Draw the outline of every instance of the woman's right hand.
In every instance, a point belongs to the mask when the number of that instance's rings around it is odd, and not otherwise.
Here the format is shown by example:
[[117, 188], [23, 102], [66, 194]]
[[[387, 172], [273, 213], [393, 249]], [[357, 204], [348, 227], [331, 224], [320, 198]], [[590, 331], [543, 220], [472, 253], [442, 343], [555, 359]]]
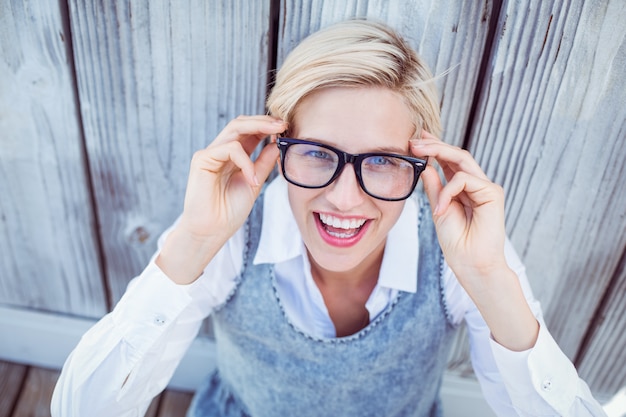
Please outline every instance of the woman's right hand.
[[277, 146], [266, 146], [255, 161], [251, 160], [250, 155], [265, 137], [283, 132], [287, 127], [286, 123], [270, 116], [240, 116], [229, 123], [208, 147], [195, 153], [191, 163], [182, 216], [176, 226], [167, 238], [156, 261], [157, 264], [170, 279], [179, 284], [185, 284], [195, 281], [213, 257], [232, 235], [242, 226], [249, 214], [263, 184], [271, 172], [279, 155]]

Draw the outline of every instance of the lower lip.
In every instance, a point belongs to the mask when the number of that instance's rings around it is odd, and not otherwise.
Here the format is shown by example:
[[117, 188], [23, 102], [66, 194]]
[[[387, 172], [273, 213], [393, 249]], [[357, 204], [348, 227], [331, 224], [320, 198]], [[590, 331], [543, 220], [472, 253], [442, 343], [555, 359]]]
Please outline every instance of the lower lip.
[[339, 247], [349, 247], [353, 246], [359, 242], [364, 235], [365, 231], [369, 226], [370, 222], [368, 221], [363, 225], [355, 235], [347, 238], [342, 238], [330, 235], [327, 231], [324, 225], [321, 221], [318, 214], [314, 214], [314, 215], [317, 228], [320, 235], [324, 242], [332, 246]]

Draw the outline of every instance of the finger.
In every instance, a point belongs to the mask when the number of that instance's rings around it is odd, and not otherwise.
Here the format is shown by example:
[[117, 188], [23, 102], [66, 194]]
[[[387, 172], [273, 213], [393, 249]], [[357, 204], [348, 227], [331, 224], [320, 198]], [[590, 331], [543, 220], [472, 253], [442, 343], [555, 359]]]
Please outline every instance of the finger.
[[279, 156], [279, 152], [278, 147], [271, 143], [264, 147], [260, 153], [258, 157], [254, 163], [255, 175], [259, 184], [263, 184], [267, 179], [274, 167]]
[[[269, 116], [241, 116], [230, 121], [215, 139], [213, 143], [217, 144], [249, 138], [246, 142], [246, 150], [251, 152], [261, 139], [271, 134], [277, 134], [283, 132], [287, 127], [287, 123], [279, 119]], [[254, 146], [250, 149], [252, 143]]]
[[411, 152], [416, 156], [420, 157], [429, 156], [435, 158], [444, 171], [444, 174], [448, 180], [457, 172], [466, 172], [471, 175], [488, 180], [488, 178], [470, 153], [464, 149], [444, 143], [437, 139], [419, 139], [410, 141]]
[[[444, 161], [440, 161], [433, 157], [429, 157], [427, 164], [435, 168], [436, 169], [440, 169], [443, 174], [445, 179], [448, 180], [454, 175], [455, 171]], [[416, 150], [410, 149], [413, 155], [420, 157], [424, 157], [420, 152], [416, 152]], [[423, 144], [414, 144], [416, 145], [411, 144], [411, 148], [414, 146], [417, 148], [421, 148]], [[431, 156], [430, 154], [425, 156]]]
[[192, 160], [192, 164], [196, 169], [216, 175], [221, 175], [229, 171], [240, 170], [250, 185], [254, 186], [258, 185], [255, 176], [255, 169], [252, 161], [240, 142], [236, 141], [232, 141], [205, 149], [197, 152]]
[[443, 214], [454, 199], [459, 200], [464, 206], [473, 208], [492, 203], [503, 204], [503, 192], [501, 187], [487, 180], [470, 175], [464, 172], [459, 172], [441, 189], [438, 195], [437, 208], [438, 214]]
[[[436, 141], [443, 142], [438, 138], [429, 132], [423, 129], [421, 132], [420, 137], [422, 139], [428, 139]], [[428, 158], [428, 163], [434, 166], [437, 162], [435, 158]], [[444, 169], [444, 167], [441, 167], [445, 177], [448, 178], [448, 172], [450, 172], [450, 170], [448, 169]], [[419, 141], [422, 145], [425, 142]]]
[[424, 185], [424, 189], [430, 203], [433, 214], [437, 211], [437, 207], [439, 199], [439, 195], [443, 187], [440, 179], [439, 174], [435, 168], [431, 166], [427, 166], [420, 176]]
[[436, 140], [441, 141], [441, 140], [429, 132], [425, 130], [422, 130], [421, 135], [420, 137], [423, 139], [432, 139]]

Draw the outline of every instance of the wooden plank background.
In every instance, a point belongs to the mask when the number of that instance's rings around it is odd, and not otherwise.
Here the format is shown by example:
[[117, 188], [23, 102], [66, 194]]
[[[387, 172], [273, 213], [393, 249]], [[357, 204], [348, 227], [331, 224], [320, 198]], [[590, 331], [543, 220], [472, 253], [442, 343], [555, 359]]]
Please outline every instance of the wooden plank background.
[[68, 37], [64, 27], [62, 13], [57, 3], [33, 1], [13, 2], [2, 0], [0, 4], [0, 293], [0, 303], [5, 304], [98, 318], [106, 311], [93, 209], [75, 94], [72, 70], [66, 42]]
[[[481, 97], [480, 110], [474, 122], [470, 149], [495, 181], [503, 185], [507, 193], [507, 223], [509, 235], [526, 264], [529, 278], [537, 296], [542, 301], [548, 326], [562, 348], [580, 367], [580, 372], [596, 390], [610, 391], [626, 385], [626, 369], [623, 358], [626, 319], [615, 316], [611, 323], [601, 324], [606, 314], [623, 308], [625, 275], [617, 270], [626, 249], [626, 188], [624, 184], [626, 149], [624, 142], [626, 131], [626, 25], [626, 3], [617, 1], [557, 2], [532, 1], [507, 3], [498, 26], [498, 37], [491, 60], [491, 70]], [[582, 355], [587, 343], [604, 346], [603, 356]], [[607, 325], [613, 330], [622, 330], [617, 333], [606, 332]], [[605, 294], [615, 297], [610, 304]]]
[[[0, 304], [87, 317], [99, 317], [120, 298], [129, 280], [143, 269], [154, 249], [157, 236], [180, 214], [189, 160], [194, 151], [207, 145], [228, 120], [240, 114], [261, 114], [270, 70], [307, 34], [343, 18], [365, 16], [387, 22], [404, 34], [437, 74], [447, 74], [438, 79], [446, 141], [469, 148], [491, 177], [506, 188], [508, 233], [527, 266], [532, 285], [543, 306], [550, 329], [597, 394], [608, 395], [626, 384], [624, 364], [626, 216], [625, 158], [626, 82], [626, 4], [621, 0], [567, 1], [518, 0], [474, 2], [440, 1], [290, 0], [138, 3], [85, 1], [47, 2], [0, 0]], [[468, 373], [467, 345], [460, 335], [449, 366], [462, 374]]]
[[155, 248], [155, 242], [165, 226], [172, 223], [181, 210], [189, 162], [194, 151], [206, 146], [229, 120], [241, 114], [262, 114], [266, 88], [268, 40], [269, 2], [228, 1], [208, 2], [200, 0], [183, 5], [167, 2], [142, 3], [70, 1], [70, 16], [85, 142], [90, 162], [106, 270], [106, 279], [114, 303], [120, 298], [129, 280], [141, 271]]

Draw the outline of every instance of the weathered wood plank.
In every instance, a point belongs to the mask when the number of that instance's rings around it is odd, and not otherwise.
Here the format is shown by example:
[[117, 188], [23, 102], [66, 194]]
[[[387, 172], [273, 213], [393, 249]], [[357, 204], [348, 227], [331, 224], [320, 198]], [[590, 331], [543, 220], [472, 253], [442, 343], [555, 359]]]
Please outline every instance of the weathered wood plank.
[[155, 249], [156, 238], [181, 212], [189, 161], [193, 152], [206, 146], [230, 119], [238, 115], [263, 113], [267, 74], [269, 1], [196, 1], [181, 3], [160, 2], [147, 4], [143, 2], [85, 2], [69, 1], [82, 115], [101, 227], [107, 274], [113, 300], [117, 301], [125, 289], [128, 280], [141, 271]]
[[0, 361], [0, 417], [11, 417], [12, 412], [18, 397], [27, 372], [27, 367], [25, 366], [2, 361]]
[[587, 382], [598, 392], [613, 396], [619, 389], [624, 389], [626, 385], [626, 347], [626, 255], [622, 261], [616, 276], [614, 284], [608, 293], [604, 303], [596, 318], [597, 322], [590, 339], [589, 344], [582, 353], [578, 367], [580, 373], [586, 376]]
[[19, 398], [17, 406], [12, 417], [50, 417], [50, 403], [55, 385], [60, 373], [59, 371], [39, 368], [30, 368], [27, 375], [25, 384]]
[[65, 43], [67, 39], [58, 2], [18, 1], [0, 0], [0, 130], [2, 137], [0, 156], [0, 272], [0, 303], [5, 304], [93, 317], [99, 316], [107, 311], [98, 259], [94, 220], [76, 107], [70, 65]]
[[307, 1], [285, 0], [281, 9], [278, 52], [278, 66], [301, 39], [320, 28], [341, 20], [353, 17], [365, 17], [386, 22], [401, 32], [426, 61], [435, 75], [447, 74], [436, 81], [440, 92], [445, 141], [460, 145], [463, 141], [473, 97], [492, 11], [492, 2], [424, 1], [348, 0], [350, 1], [335, 0]]
[[159, 412], [157, 417], [175, 417], [184, 416], [191, 402], [193, 394], [186, 392], [168, 390], [161, 395], [161, 399], [159, 407]]
[[[533, 0], [524, 2], [506, 2], [490, 74], [473, 127], [471, 150], [492, 179], [503, 185], [507, 193], [507, 227], [512, 240], [525, 262], [528, 274], [537, 296], [542, 301], [548, 325], [565, 352], [573, 358], [579, 348], [587, 328], [626, 247], [626, 190], [623, 179], [626, 174], [624, 138], [626, 131], [626, 25], [626, 3], [618, 1], [594, 1], [550, 2]], [[592, 344], [606, 344], [601, 359], [610, 368], [622, 367], [623, 340], [600, 331]], [[616, 327], [623, 327], [626, 318], [604, 311]], [[604, 374], [605, 382], [595, 379], [593, 389], [608, 389], [610, 376]], [[616, 302], [609, 309], [618, 307]]]

